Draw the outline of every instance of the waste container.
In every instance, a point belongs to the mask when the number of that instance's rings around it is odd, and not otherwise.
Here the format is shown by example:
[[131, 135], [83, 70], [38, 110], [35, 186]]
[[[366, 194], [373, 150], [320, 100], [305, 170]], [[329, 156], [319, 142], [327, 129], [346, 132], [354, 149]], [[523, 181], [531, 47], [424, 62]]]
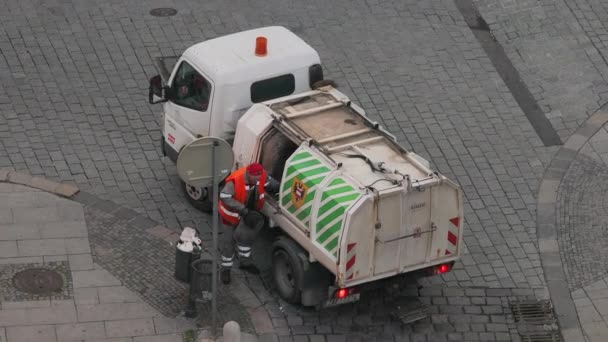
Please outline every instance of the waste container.
[[210, 300], [212, 291], [212, 270], [213, 262], [211, 257], [205, 254], [200, 256], [191, 263], [191, 280], [190, 284], [192, 291], [196, 298], [199, 298], [203, 300]]
[[206, 255], [202, 255], [196, 260], [194, 260], [190, 266], [191, 272], [191, 276], [189, 288], [188, 304], [184, 312], [186, 317], [193, 318], [197, 316], [197, 302], [210, 302], [212, 299], [212, 272], [213, 262], [211, 258]]
[[191, 273], [190, 266], [191, 263], [198, 258], [201, 252], [200, 239], [196, 236], [196, 232], [193, 228], [186, 227], [182, 232], [180, 239], [176, 244], [175, 265], [174, 275], [177, 280], [184, 282], [189, 282]]
[[190, 266], [193, 261], [197, 259], [200, 254], [200, 248], [193, 248], [193, 250], [189, 252], [181, 250], [179, 247], [179, 241], [176, 245], [175, 264], [175, 273], [174, 275], [177, 280], [184, 282], [190, 282], [191, 271]]

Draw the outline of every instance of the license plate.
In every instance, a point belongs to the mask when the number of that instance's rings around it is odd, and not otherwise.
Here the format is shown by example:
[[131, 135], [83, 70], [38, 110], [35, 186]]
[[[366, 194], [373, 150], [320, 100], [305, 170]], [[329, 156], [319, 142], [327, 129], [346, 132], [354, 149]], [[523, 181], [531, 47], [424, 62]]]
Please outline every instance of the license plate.
[[330, 299], [325, 302], [324, 307], [332, 307], [354, 302], [358, 301], [360, 298], [360, 293], [356, 293], [343, 298], [334, 298]]

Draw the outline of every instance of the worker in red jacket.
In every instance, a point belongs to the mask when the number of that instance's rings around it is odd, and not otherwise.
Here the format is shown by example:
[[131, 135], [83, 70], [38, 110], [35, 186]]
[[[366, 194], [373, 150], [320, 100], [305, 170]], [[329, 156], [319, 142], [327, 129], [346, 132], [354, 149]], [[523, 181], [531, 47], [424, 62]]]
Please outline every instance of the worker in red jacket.
[[268, 176], [262, 165], [258, 163], [253, 163], [232, 172], [226, 179], [225, 184], [220, 193], [218, 207], [221, 223], [223, 227], [220, 245], [221, 259], [221, 269], [220, 278], [225, 285], [231, 282], [231, 272], [235, 251], [235, 242], [240, 267], [255, 274], [260, 273], [251, 260], [251, 248], [256, 237], [263, 225], [263, 221], [247, 224], [241, 219], [246, 217], [250, 211], [259, 211], [263, 208], [266, 190], [275, 193], [279, 191], [279, 183], [275, 180]]

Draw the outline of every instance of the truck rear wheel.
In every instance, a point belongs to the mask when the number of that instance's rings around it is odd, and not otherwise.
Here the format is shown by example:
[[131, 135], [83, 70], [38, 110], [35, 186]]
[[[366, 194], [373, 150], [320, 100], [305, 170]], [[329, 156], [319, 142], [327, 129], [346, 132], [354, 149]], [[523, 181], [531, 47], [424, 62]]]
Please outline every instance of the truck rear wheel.
[[273, 278], [275, 285], [280, 296], [289, 303], [298, 304], [301, 300], [302, 281], [304, 273], [303, 265], [298, 256], [302, 249], [292, 240], [285, 238], [281, 238], [274, 243], [272, 264]]
[[209, 214], [212, 210], [213, 206], [212, 202], [210, 198], [210, 194], [207, 188], [201, 188], [192, 186], [182, 181], [182, 187], [187, 200], [192, 206], [201, 211]]

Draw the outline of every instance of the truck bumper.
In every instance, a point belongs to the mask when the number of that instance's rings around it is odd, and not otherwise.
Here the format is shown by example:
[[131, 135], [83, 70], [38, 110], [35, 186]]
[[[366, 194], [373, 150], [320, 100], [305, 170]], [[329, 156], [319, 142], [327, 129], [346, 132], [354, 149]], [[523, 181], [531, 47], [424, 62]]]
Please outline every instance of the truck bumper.
[[[390, 288], [394, 286], [405, 287], [412, 285], [417, 284], [419, 279], [432, 276], [436, 265], [431, 266], [407, 272], [394, 275], [389, 277], [378, 279], [364, 283], [346, 287], [353, 287], [358, 289], [362, 292], [366, 292], [375, 290], [379, 288]], [[446, 263], [450, 265], [450, 270], [455, 262], [456, 261], [450, 261]]]

